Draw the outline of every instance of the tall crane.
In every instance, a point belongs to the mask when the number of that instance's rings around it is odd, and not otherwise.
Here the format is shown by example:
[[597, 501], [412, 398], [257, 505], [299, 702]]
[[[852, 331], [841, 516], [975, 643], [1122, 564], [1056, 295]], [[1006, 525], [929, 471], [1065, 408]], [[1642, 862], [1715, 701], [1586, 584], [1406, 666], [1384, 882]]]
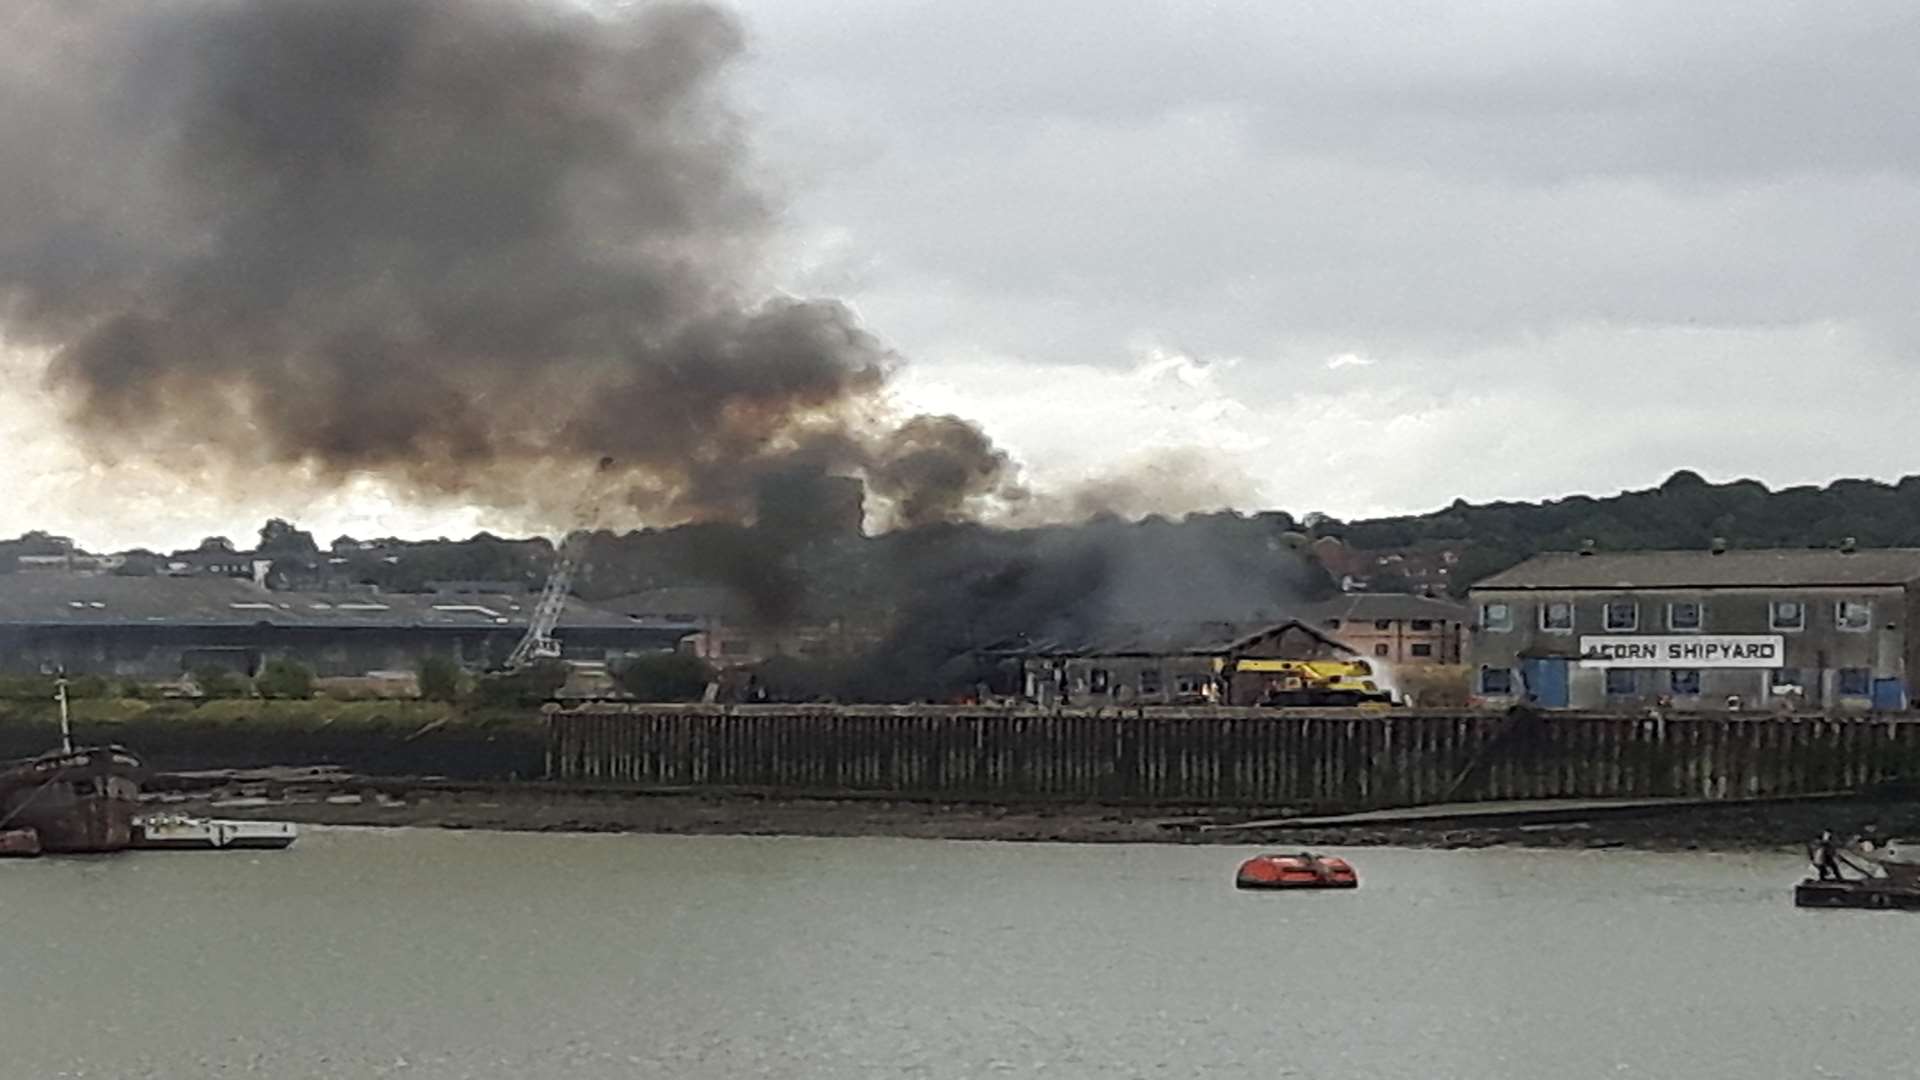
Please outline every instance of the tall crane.
[[560, 658], [561, 648], [553, 634], [570, 592], [571, 582], [589, 535], [585, 530], [576, 530], [565, 539], [558, 550], [555, 564], [544, 585], [531, 615], [527, 631], [508, 656], [505, 666], [508, 671], [518, 670], [535, 661]]
[[[507, 671], [517, 671], [535, 661], [560, 658], [561, 646], [553, 635], [570, 593], [572, 580], [587, 550], [592, 535], [588, 528], [576, 528], [565, 537], [556, 552], [556, 559], [532, 612], [527, 630], [508, 656], [504, 666]], [[595, 479], [577, 516], [590, 524], [598, 513], [598, 478], [606, 473], [613, 464], [613, 457], [603, 457], [599, 462]]]

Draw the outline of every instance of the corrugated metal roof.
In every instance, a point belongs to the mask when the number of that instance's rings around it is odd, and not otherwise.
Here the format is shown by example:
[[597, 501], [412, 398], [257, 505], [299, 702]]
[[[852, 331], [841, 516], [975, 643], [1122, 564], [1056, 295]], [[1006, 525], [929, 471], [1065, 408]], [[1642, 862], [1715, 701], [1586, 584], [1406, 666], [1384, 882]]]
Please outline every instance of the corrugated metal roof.
[[694, 619], [737, 618], [746, 614], [750, 606], [733, 590], [718, 586], [669, 586], [620, 595], [596, 601], [596, 607], [630, 617], [653, 619], [672, 617], [690, 617]]
[[[135, 625], [226, 626], [267, 624], [306, 627], [416, 627], [492, 629], [526, 626], [533, 604], [532, 596], [272, 592], [245, 580], [217, 577], [143, 577], [0, 574], [0, 625]], [[633, 627], [633, 620], [571, 600], [560, 622], [561, 627]]]
[[1719, 554], [1702, 550], [1576, 553], [1544, 553], [1474, 584], [1473, 589], [1573, 589], [1790, 587], [1900, 585], [1920, 579], [1920, 549], [1864, 549], [1849, 553], [1833, 549], [1773, 550], [1729, 550]]

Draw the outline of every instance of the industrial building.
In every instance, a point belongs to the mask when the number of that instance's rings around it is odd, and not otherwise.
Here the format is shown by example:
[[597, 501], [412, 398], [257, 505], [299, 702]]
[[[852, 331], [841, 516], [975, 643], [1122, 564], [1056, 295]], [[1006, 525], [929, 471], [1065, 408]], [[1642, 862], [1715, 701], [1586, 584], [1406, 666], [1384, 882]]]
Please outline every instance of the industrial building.
[[1005, 645], [987, 654], [1020, 663], [1024, 698], [1041, 705], [1258, 704], [1267, 688], [1267, 677], [1257, 672], [1236, 670], [1242, 660], [1327, 660], [1353, 657], [1356, 651], [1299, 619], [1253, 627], [1217, 623], [1157, 628], [1149, 632], [1110, 635], [1082, 641], [1041, 640]]
[[1457, 665], [1463, 663], [1471, 609], [1455, 601], [1419, 595], [1388, 593], [1350, 593], [1303, 610], [1299, 616], [1366, 658], [1388, 664], [1428, 664]]
[[[305, 664], [324, 677], [412, 671], [428, 655], [446, 656], [471, 669], [499, 664], [526, 630], [534, 599], [531, 595], [455, 595], [355, 593], [303, 593], [270, 591], [251, 582], [218, 576], [148, 577], [0, 574], [0, 671], [24, 674], [60, 668], [72, 674], [95, 674], [147, 680], [169, 680], [210, 665], [254, 675], [268, 658], [287, 657]], [[571, 600], [555, 631], [566, 659], [594, 662], [674, 648], [685, 631], [642, 624]]]
[[1495, 705], [1526, 702], [1547, 708], [1604, 709], [1659, 707], [1690, 709], [1903, 709], [1911, 698], [1920, 660], [1908, 635], [1920, 580], [1920, 549], [1728, 550], [1717, 544], [1712, 550], [1542, 554], [1473, 585], [1468, 595], [1476, 615], [1469, 655], [1479, 700]]

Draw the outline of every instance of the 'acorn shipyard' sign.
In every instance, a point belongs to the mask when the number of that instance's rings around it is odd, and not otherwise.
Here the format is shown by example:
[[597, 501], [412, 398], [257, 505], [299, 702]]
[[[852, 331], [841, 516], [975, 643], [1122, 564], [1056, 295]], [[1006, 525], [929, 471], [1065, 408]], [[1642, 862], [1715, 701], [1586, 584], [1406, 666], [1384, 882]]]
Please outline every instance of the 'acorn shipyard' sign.
[[1781, 635], [1674, 635], [1652, 636], [1626, 635], [1588, 635], [1581, 638], [1581, 666], [1592, 668], [1777, 668], [1783, 666], [1784, 640]]

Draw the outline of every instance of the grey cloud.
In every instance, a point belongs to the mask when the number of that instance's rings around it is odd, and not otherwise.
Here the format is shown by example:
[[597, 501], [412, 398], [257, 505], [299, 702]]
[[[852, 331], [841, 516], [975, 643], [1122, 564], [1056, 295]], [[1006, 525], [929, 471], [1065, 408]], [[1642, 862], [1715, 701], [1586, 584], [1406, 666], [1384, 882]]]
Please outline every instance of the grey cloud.
[[1335, 347], [1455, 354], [1576, 324], [1729, 327], [1853, 321], [1904, 353], [1920, 342], [1906, 283], [1920, 273], [1920, 139], [1908, 103], [1920, 97], [1920, 15], [1907, 5], [1707, 4], [1094, 5], [840, 5], [833, 21], [757, 6], [760, 92], [817, 112], [788, 126], [829, 139], [851, 126], [865, 157], [828, 172], [804, 195], [799, 216], [847, 225], [870, 253], [862, 299], [916, 346], [971, 322], [977, 345], [1042, 359], [1121, 362], [1127, 340], [1171, 336], [1197, 351], [1270, 357], [1302, 339], [1343, 341]]

